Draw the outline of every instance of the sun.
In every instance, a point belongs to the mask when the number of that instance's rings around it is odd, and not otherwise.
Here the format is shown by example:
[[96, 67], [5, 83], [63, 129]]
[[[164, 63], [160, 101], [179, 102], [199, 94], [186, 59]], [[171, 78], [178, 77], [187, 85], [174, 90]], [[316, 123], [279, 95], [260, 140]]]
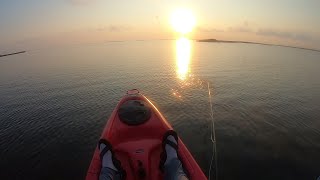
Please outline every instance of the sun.
[[177, 9], [171, 14], [170, 21], [170, 22], [174, 30], [179, 33], [184, 34], [190, 33], [193, 29], [195, 25], [196, 22], [195, 17], [192, 12], [192, 11], [188, 9], [180, 8], [181, 9]]

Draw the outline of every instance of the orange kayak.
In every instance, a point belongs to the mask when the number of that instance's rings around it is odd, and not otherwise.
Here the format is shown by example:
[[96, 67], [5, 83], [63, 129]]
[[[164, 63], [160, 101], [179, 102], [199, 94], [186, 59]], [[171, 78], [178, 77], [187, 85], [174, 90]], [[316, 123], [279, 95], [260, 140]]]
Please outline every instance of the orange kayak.
[[[151, 180], [163, 180], [163, 173], [159, 170], [160, 156], [162, 149], [162, 142], [163, 136], [168, 130], [172, 130], [171, 126], [154, 105], [144, 96], [134, 89], [127, 92], [127, 94], [120, 101], [112, 113], [101, 136], [101, 139], [106, 139], [111, 143], [115, 156], [121, 163], [122, 168], [126, 171], [126, 180], [138, 180], [142, 179]], [[189, 151], [180, 138], [178, 140], [179, 147], [178, 152], [181, 161], [190, 179], [200, 180], [207, 179], [199, 166]], [[96, 148], [87, 173], [86, 180], [98, 180], [101, 168], [101, 162], [98, 148]], [[141, 171], [143, 171], [143, 177], [141, 177]]]

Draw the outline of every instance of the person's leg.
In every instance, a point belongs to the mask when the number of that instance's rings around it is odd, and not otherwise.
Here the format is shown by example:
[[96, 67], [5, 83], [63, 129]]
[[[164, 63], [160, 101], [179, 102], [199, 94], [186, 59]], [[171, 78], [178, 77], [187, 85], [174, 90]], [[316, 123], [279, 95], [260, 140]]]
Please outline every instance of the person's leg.
[[105, 167], [102, 167], [101, 170], [99, 178], [99, 180], [120, 180], [120, 177], [117, 175], [115, 170]]
[[178, 157], [177, 150], [178, 148], [177, 137], [172, 136], [174, 135], [168, 135], [165, 141], [166, 144], [165, 145], [166, 159], [164, 163], [164, 179], [167, 180], [188, 180], [187, 176], [183, 169], [182, 164]]
[[107, 141], [103, 140], [102, 139], [99, 143], [100, 156], [101, 160], [102, 167], [100, 173], [99, 180], [121, 180], [122, 178], [122, 176], [120, 172], [118, 167], [117, 169], [113, 161], [112, 155], [111, 146]]
[[176, 159], [172, 159], [168, 164], [164, 166], [164, 172], [165, 174], [164, 179], [167, 180], [188, 180], [187, 176], [183, 169], [181, 161], [177, 158]]

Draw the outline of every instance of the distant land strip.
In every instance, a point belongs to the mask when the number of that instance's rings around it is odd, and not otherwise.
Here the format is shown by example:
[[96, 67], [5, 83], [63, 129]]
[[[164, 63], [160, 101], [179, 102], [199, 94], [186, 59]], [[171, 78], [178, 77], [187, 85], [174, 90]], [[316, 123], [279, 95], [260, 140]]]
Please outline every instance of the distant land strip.
[[27, 51], [18, 51], [20, 52], [16, 52], [7, 54], [0, 54], [0, 57], [8, 56], [13, 55], [24, 53]]
[[196, 41], [201, 42], [205, 42], [222, 43], [238, 43], [255, 44], [271, 46], [276, 46], [292, 48], [307, 50], [318, 52], [320, 52], [320, 50], [316, 49], [306, 48], [302, 47], [290, 46], [285, 45], [271, 44], [255, 42], [243, 41], [231, 41], [225, 40], [209, 39], [201, 39]]

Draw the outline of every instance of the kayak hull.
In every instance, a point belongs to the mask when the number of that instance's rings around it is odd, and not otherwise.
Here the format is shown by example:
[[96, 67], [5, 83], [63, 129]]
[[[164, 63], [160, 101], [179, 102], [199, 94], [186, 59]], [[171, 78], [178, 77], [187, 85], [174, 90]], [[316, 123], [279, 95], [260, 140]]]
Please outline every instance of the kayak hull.
[[[144, 172], [144, 179], [149, 180], [153, 179], [158, 180], [163, 180], [163, 173], [159, 170], [160, 156], [162, 149], [162, 140], [163, 136], [168, 130], [172, 130], [171, 126], [153, 104], [144, 96], [138, 93], [124, 96], [120, 101], [111, 115], [101, 136], [101, 139], [107, 139], [112, 145], [115, 157], [121, 162], [121, 165], [126, 172], [126, 180], [136, 180], [141, 179], [141, 168]], [[145, 122], [139, 125], [128, 125], [121, 121], [119, 117], [119, 108], [125, 103], [133, 100], [142, 101], [149, 105], [151, 111], [150, 118]], [[184, 167], [190, 179], [196, 179], [198, 180], [207, 179], [206, 177], [180, 138], [178, 140], [179, 148], [178, 153]], [[98, 180], [101, 168], [101, 162], [98, 148], [96, 148], [90, 165], [86, 177], [87, 180]]]

